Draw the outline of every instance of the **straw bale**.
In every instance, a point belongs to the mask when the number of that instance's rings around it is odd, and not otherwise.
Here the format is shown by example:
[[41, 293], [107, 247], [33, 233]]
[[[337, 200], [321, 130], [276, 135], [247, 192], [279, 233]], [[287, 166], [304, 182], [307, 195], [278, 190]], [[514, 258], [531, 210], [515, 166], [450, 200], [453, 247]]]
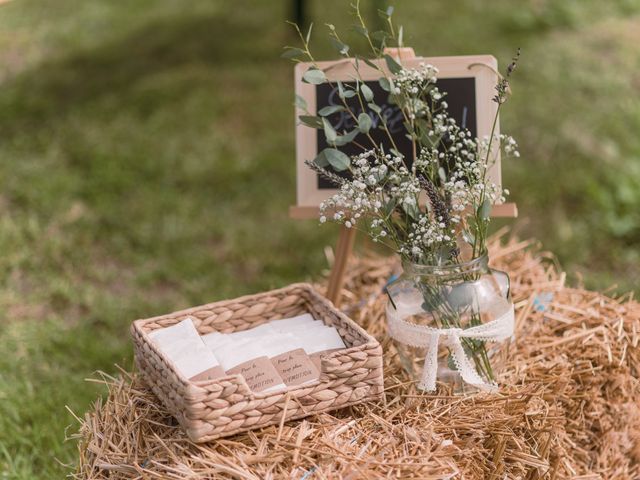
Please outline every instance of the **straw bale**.
[[385, 353], [385, 402], [347, 408], [203, 444], [193, 444], [136, 374], [123, 371], [117, 376], [100, 375], [109, 394], [82, 417], [78, 434], [79, 463], [74, 477], [84, 479], [166, 478], [170, 479], [209, 478], [266, 479], [273, 478], [319, 479], [394, 478], [445, 479], [452, 478], [477, 479], [640, 479], [640, 409], [638, 372], [640, 363], [640, 305], [629, 295], [618, 298], [565, 285], [565, 275], [559, 271], [550, 254], [538, 251], [530, 241], [494, 239], [491, 246], [492, 265], [511, 274], [517, 333], [509, 363], [501, 378], [503, 386], [498, 394], [480, 394], [464, 397], [454, 396], [441, 385], [435, 394], [422, 394], [401, 370], [394, 347], [385, 334], [383, 285], [399, 267], [392, 259], [375, 256], [355, 257], [349, 264], [343, 304], [347, 313], [382, 342]]

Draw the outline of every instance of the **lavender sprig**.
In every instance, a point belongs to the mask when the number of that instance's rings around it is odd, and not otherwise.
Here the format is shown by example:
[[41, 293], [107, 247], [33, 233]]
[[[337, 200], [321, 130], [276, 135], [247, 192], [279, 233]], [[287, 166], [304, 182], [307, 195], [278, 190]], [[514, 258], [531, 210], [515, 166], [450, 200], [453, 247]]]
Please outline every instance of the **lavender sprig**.
[[314, 162], [313, 161], [305, 160], [305, 164], [319, 175], [328, 180], [338, 185], [343, 185], [346, 181], [346, 179], [332, 172], [321, 167]]
[[426, 193], [432, 206], [435, 217], [441, 221], [447, 226], [449, 226], [451, 222], [450, 211], [446, 203], [442, 199], [433, 183], [423, 175], [418, 175], [418, 180], [421, 186]]
[[517, 66], [518, 61], [522, 50], [518, 47], [516, 54], [507, 68], [505, 77], [501, 78], [496, 87], [497, 95], [493, 97], [493, 101], [500, 105], [506, 102], [507, 96], [509, 89], [509, 78]]

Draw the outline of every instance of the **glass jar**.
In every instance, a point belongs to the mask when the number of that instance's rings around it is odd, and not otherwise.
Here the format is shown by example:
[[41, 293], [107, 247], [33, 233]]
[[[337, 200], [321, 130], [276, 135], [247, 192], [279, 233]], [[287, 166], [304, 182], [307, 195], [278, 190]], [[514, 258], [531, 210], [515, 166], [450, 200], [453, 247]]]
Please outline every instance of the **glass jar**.
[[514, 326], [514, 310], [510, 293], [510, 282], [507, 273], [488, 268], [488, 255], [485, 254], [468, 262], [443, 266], [411, 264], [403, 265], [404, 272], [398, 280], [387, 287], [389, 298], [387, 309], [387, 320], [390, 335], [394, 340], [403, 367], [413, 379], [418, 380], [418, 388], [428, 391], [434, 390], [436, 379], [448, 386], [451, 393], [471, 393], [479, 390], [490, 391], [497, 389], [498, 376], [507, 359]]

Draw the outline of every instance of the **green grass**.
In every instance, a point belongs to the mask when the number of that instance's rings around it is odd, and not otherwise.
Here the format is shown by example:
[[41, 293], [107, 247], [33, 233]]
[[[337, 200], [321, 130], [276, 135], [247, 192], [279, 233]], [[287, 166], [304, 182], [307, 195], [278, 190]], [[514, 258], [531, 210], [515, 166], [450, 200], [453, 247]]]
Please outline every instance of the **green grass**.
[[[287, 207], [295, 200], [291, 66], [279, 58], [281, 45], [295, 41], [283, 21], [287, 17], [286, 2], [202, 1], [139, 0], [135, 2], [73, 1], [40, 2], [24, 0], [0, 5], [0, 276], [0, 470], [3, 478], [61, 478], [75, 459], [75, 443], [64, 441], [66, 427], [74, 422], [65, 405], [81, 415], [102, 391], [83, 380], [97, 370], [115, 372], [114, 363], [130, 367], [132, 352], [127, 330], [131, 320], [210, 301], [314, 278], [326, 267], [322, 247], [334, 241], [336, 229], [287, 219]], [[616, 281], [622, 289], [635, 288], [640, 272], [640, 149], [639, 58], [640, 5], [635, 1], [498, 1], [488, 10], [473, 0], [399, 3], [397, 15], [418, 53], [433, 55], [492, 52], [504, 62], [519, 45], [524, 55], [513, 85], [515, 96], [505, 109], [502, 128], [520, 139], [522, 159], [504, 166], [504, 178], [528, 223], [519, 228], [523, 235], [535, 236], [555, 252], [574, 278], [582, 274], [587, 285], [600, 289]], [[346, 26], [347, 1], [311, 2], [311, 13], [319, 27], [324, 21]], [[314, 36], [322, 58], [334, 56], [319, 29]]]

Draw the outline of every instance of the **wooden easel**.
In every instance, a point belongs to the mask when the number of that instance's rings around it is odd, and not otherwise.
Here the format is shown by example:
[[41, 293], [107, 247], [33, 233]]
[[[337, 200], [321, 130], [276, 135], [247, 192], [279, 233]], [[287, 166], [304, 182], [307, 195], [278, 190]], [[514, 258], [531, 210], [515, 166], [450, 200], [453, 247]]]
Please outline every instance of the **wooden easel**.
[[[344, 277], [348, 261], [353, 249], [356, 233], [355, 229], [342, 226], [340, 232], [335, 251], [334, 261], [328, 283], [327, 296], [338, 308], [341, 300], [341, 292], [344, 282]], [[294, 219], [302, 219], [319, 218], [319, 206], [292, 206], [289, 210], [289, 216]], [[491, 216], [494, 217], [513, 218], [517, 217], [517, 207], [513, 202], [493, 206]], [[416, 58], [413, 48], [407, 47], [385, 49], [385, 53], [402, 60], [411, 60]], [[298, 149], [310, 143], [312, 139], [296, 138]], [[297, 81], [301, 81], [301, 73], [298, 73]], [[313, 177], [306, 182], [314, 182]], [[300, 182], [298, 178], [298, 186], [300, 189]], [[487, 85], [487, 89], [494, 87]], [[315, 107], [315, 99], [312, 103]], [[314, 143], [316, 137], [312, 137]]]

